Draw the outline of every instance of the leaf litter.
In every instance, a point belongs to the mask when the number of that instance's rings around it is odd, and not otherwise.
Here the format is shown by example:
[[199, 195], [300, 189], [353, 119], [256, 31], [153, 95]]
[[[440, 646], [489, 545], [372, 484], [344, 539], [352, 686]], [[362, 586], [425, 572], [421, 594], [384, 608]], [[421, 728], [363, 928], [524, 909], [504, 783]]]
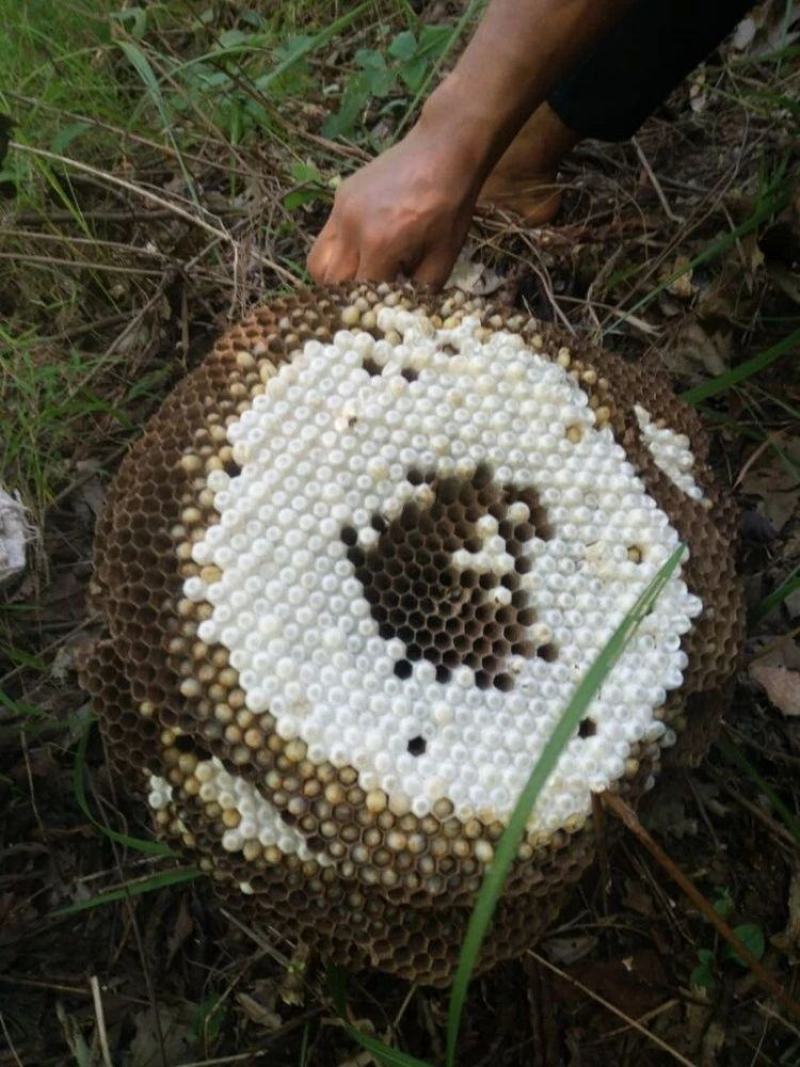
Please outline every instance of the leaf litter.
[[[157, 102], [113, 44], [97, 44], [92, 65], [124, 94], [123, 112], [107, 119], [144, 137], [146, 144], [96, 128], [91, 107], [60, 99], [70, 116], [8, 98], [0, 106], [19, 119], [14, 138], [96, 165], [99, 177], [47, 162], [47, 195], [36, 200], [37, 173], [12, 149], [3, 167], [18, 192], [0, 208], [2, 225], [28, 236], [3, 240], [23, 258], [0, 266], [0, 306], [15, 343], [16, 379], [0, 381], [5, 412], [20, 411], [26, 366], [68, 368], [45, 399], [92, 395], [92, 411], [60, 406], [58, 424], [36, 423], [39, 450], [52, 444], [53, 468], [38, 473], [17, 462], [0, 475], [33, 509], [42, 551], [29, 552], [28, 571], [0, 608], [0, 793], [6, 816], [0, 842], [0, 997], [14, 1050], [25, 1064], [61, 1065], [69, 1054], [99, 1049], [89, 979], [99, 976], [114, 1065], [171, 1067], [211, 1059], [336, 1067], [359, 1054], [334, 1014], [314, 961], [307, 967], [304, 1005], [290, 1006], [272, 996], [295, 946], [273, 943], [269, 931], [240, 931], [224, 921], [204, 880], [177, 884], [52, 920], [53, 909], [174, 868], [172, 860], [143, 855], [96, 830], [74, 799], [72, 766], [85, 703], [70, 671], [72, 642], [94, 623], [85, 608], [94, 515], [126, 442], [227, 321], [300, 274], [305, 255], [328, 210], [334, 176], [343, 176], [393, 136], [419, 79], [422, 28], [454, 24], [463, 3], [377, 5], [313, 51], [309, 46], [325, 23], [311, 7], [276, 33], [283, 52], [274, 54], [261, 12], [210, 8], [175, 28], [148, 6], [117, 13], [114, 32], [145, 54], [174, 117], [178, 151], [165, 135]], [[462, 282], [476, 291], [504, 292], [539, 316], [561, 322], [659, 370], [684, 389], [730, 372], [795, 329], [799, 184], [781, 165], [797, 139], [783, 103], [798, 91], [791, 64], [765, 58], [797, 41], [796, 5], [779, 2], [753, 8], [748, 25], [641, 130], [636, 140], [662, 195], [631, 145], [582, 145], [564, 169], [564, 210], [557, 224], [533, 231], [487, 212], [474, 227]], [[643, 820], [710, 900], [729, 894], [732, 924], [756, 926], [765, 935], [769, 967], [788, 988], [797, 967], [798, 853], [788, 845], [771, 794], [791, 813], [799, 809], [800, 730], [788, 696], [775, 683], [794, 675], [798, 598], [790, 578], [800, 559], [800, 516], [797, 509], [797, 359], [789, 356], [702, 404], [714, 437], [713, 459], [746, 508], [742, 560], [754, 611], [788, 581], [787, 592], [754, 625], [726, 728], [764, 788], [714, 750], [704, 768], [665, 774]], [[800, 1039], [712, 942], [706, 925], [634, 841], [610, 842], [611, 885], [594, 871], [581, 882], [563, 926], [548, 939], [554, 962], [695, 1065], [780, 1065], [800, 1059]], [[548, 972], [535, 986], [528, 965], [508, 964], [472, 984], [462, 1047], [465, 1063], [629, 1065], [675, 1061], [601, 1003]], [[349, 980], [351, 1016], [410, 1052], [435, 1062], [443, 1041], [446, 999], [376, 974]], [[94, 817], [131, 840], [149, 835], [140, 808], [109, 775], [96, 732], [86, 748], [87, 792]], [[699, 947], [714, 954], [716, 990], [698, 995], [689, 986]], [[27, 261], [54, 232], [78, 268]], [[550, 1044], [536, 1041], [535, 1004], [548, 1005]], [[209, 52], [211, 58], [181, 81], [179, 63]], [[338, 114], [348, 137], [326, 138], [323, 123]], [[265, 94], [255, 83], [296, 54]], [[763, 213], [765, 187], [781, 190], [779, 210]], [[363, 96], [355, 109], [343, 98], [352, 79]], [[228, 235], [216, 238], [173, 206]], [[141, 199], [138, 189], [158, 190], [163, 204]], [[118, 274], [120, 264], [153, 271], [144, 275]], [[103, 180], [105, 173], [128, 180], [130, 189]], [[782, 659], [758, 655], [777, 642]], [[765, 109], [763, 93], [781, 98]]]

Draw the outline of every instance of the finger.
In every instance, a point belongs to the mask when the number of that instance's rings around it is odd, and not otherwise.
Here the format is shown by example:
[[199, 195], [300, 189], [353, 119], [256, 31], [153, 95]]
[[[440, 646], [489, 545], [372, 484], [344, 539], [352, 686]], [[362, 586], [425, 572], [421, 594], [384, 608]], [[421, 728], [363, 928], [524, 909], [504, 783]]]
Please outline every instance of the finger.
[[449, 277], [457, 257], [451, 251], [443, 252], [437, 250], [421, 260], [412, 273], [413, 280], [419, 284], [429, 286], [436, 290], [441, 289]]
[[358, 254], [351, 244], [342, 240], [337, 232], [326, 226], [316, 240], [308, 256], [307, 265], [312, 278], [319, 284], [332, 284], [352, 280], [355, 276], [358, 265]]
[[382, 250], [373, 252], [361, 253], [359, 259], [355, 277], [358, 281], [375, 283], [396, 281], [404, 266], [395, 254]]
[[309, 271], [317, 283], [331, 285], [349, 281], [355, 277], [358, 263], [357, 254], [349, 250], [339, 242], [331, 242], [325, 244], [313, 258], [309, 257]]
[[307, 260], [306, 264], [309, 273], [315, 281], [321, 282], [329, 254], [329, 241], [326, 235], [326, 230], [324, 229], [316, 238], [307, 256]]

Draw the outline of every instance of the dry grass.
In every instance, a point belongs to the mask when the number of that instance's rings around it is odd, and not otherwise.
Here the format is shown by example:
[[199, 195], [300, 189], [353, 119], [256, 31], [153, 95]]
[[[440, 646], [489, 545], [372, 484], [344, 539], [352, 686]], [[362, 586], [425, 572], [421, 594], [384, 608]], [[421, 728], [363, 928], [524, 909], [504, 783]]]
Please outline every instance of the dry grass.
[[[16, 119], [15, 142], [0, 173], [0, 485], [20, 490], [41, 531], [26, 575], [0, 603], [0, 1066], [254, 1064], [326, 1067], [370, 1062], [340, 1025], [321, 971], [308, 965], [299, 1006], [282, 999], [291, 946], [222, 914], [204, 882], [184, 879], [172, 860], [140, 851], [147, 832], [143, 816], [106, 772], [101, 745], [71, 668], [74, 645], [93, 625], [84, 608], [94, 522], [107, 482], [132, 435], [228, 320], [271, 292], [301, 282], [306, 251], [327, 210], [332, 184], [389, 137], [414, 96], [406, 87], [364, 102], [349, 142], [324, 135], [323, 120], [340, 105], [342, 75], [359, 47], [380, 50], [402, 29], [420, 30], [414, 4], [377, 0], [337, 29], [346, 6], [298, 1], [262, 18], [230, 4], [120, 8], [97, 0], [54, 5], [0, 0], [0, 21], [12, 31], [0, 45], [0, 109]], [[787, 5], [779, 3], [746, 50], [724, 50], [625, 146], [583, 145], [567, 167], [565, 209], [557, 225], [532, 232], [497, 214], [484, 214], [472, 233], [473, 257], [507, 277], [514, 299], [672, 377], [680, 389], [693, 388], [779, 343], [799, 327], [798, 51], [784, 47]], [[748, 674], [753, 660], [795, 662], [800, 616], [796, 580], [800, 554], [800, 360], [790, 352], [702, 403], [715, 435], [715, 461], [742, 503], [742, 566], [753, 623], [724, 738], [700, 770], [666, 774], [643, 818], [650, 833], [730, 926], [764, 934], [762, 965], [792, 1000], [800, 999], [796, 961], [800, 953], [799, 719], [781, 714]], [[531, 956], [493, 971], [472, 986], [461, 1046], [464, 1065], [790, 1065], [800, 1063], [800, 1022], [729, 955], [714, 929], [634, 835], [583, 881], [559, 927]], [[443, 1057], [447, 998], [371, 973], [348, 980], [350, 1018], [365, 1030], [435, 1064]], [[463, 5], [431, 3], [427, 18], [454, 25]], [[107, 904], [65, 911], [110, 892]], [[309, 49], [299, 64], [290, 65], [291, 48]]]

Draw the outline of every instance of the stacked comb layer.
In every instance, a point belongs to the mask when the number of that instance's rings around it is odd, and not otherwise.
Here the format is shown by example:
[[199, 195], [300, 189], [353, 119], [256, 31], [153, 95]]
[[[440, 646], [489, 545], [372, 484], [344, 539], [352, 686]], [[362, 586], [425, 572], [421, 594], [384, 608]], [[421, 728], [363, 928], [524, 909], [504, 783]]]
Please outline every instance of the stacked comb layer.
[[638, 596], [680, 540], [690, 552], [588, 710], [533, 811], [484, 950], [482, 967], [525, 950], [551, 923], [573, 883], [593, 860], [592, 794], [611, 788], [635, 802], [654, 782], [665, 746], [690, 761], [698, 756], [699, 703], [710, 704], [733, 670], [741, 635], [741, 601], [733, 561], [734, 512], [707, 469], [707, 443], [696, 417], [652, 374], [479, 299], [364, 286], [276, 300], [225, 335], [202, 365], [173, 391], [122, 464], [98, 529], [94, 592], [106, 632], [85, 655], [82, 670], [113, 758], [132, 790], [146, 797], [157, 832], [189, 852], [247, 914], [349, 966], [373, 965], [425, 983], [448, 983], [471, 906], [522, 785], [578, 682]]

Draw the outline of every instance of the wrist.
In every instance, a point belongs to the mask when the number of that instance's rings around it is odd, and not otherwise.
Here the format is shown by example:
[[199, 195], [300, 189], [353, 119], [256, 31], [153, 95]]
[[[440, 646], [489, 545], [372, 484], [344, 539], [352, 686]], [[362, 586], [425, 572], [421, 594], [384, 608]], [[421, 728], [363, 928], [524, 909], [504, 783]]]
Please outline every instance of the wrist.
[[414, 130], [419, 135], [442, 146], [457, 161], [461, 176], [468, 185], [480, 186], [504, 147], [498, 147], [502, 131], [498, 128], [497, 113], [485, 101], [475, 100], [467, 88], [460, 84], [461, 79], [454, 72], [444, 79], [425, 102]]

